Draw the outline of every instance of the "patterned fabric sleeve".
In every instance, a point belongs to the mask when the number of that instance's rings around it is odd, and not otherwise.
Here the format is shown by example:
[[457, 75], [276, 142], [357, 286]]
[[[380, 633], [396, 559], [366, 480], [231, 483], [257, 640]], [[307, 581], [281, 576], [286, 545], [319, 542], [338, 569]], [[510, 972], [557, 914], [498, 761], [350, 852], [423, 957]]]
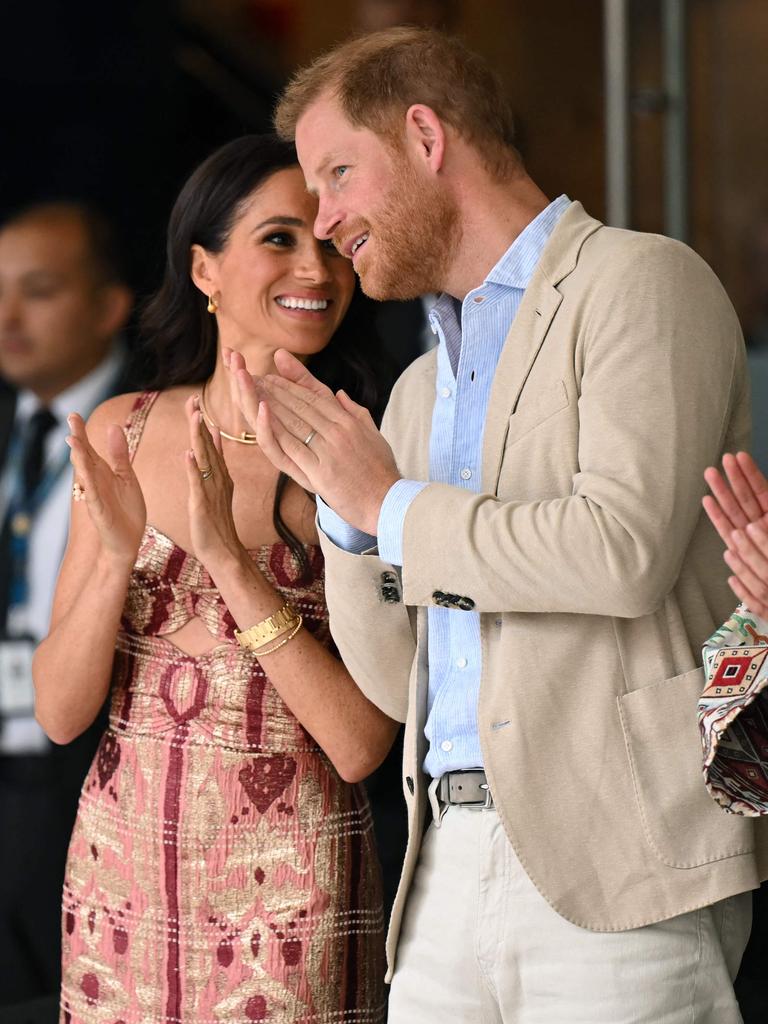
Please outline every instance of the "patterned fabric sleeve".
[[768, 655], [768, 622], [755, 615], [742, 603], [729, 619], [703, 646], [703, 656], [706, 684], [698, 705], [698, 716], [704, 752], [703, 773], [708, 790], [715, 800], [729, 812], [749, 816], [768, 815]]

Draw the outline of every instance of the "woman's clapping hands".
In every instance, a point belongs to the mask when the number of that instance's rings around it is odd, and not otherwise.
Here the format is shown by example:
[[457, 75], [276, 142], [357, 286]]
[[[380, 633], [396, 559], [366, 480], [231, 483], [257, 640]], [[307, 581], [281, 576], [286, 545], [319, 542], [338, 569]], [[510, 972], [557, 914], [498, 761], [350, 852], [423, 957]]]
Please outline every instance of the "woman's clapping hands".
[[103, 549], [118, 560], [133, 565], [146, 524], [146, 509], [142, 491], [131, 464], [125, 434], [119, 426], [111, 424], [106, 431], [106, 458], [102, 458], [91, 444], [82, 417], [75, 413], [67, 417], [71, 433], [66, 439], [71, 451], [70, 460], [74, 468], [75, 487], [81, 487], [83, 499], [92, 523], [96, 529]]

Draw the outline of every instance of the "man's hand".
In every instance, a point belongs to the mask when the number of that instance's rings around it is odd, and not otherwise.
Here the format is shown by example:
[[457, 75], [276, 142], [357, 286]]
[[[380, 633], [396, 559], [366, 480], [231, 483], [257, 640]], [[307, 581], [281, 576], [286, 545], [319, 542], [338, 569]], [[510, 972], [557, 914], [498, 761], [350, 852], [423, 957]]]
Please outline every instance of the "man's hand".
[[381, 505], [389, 489], [400, 477], [391, 449], [376, 427], [368, 411], [340, 391], [335, 395], [308, 372], [302, 363], [285, 350], [275, 352], [276, 374], [254, 379], [248, 373], [241, 356], [233, 353], [229, 359], [230, 370], [236, 374], [243, 413], [253, 426], [260, 447], [276, 468], [286, 473], [303, 487], [318, 494], [349, 524], [370, 535], [376, 535]]
[[768, 617], [768, 481], [749, 454], [740, 451], [737, 455], [726, 455], [723, 459], [724, 477], [715, 467], [705, 470], [705, 477], [713, 495], [703, 498], [704, 509], [726, 545], [725, 560], [733, 573], [728, 582], [735, 594], [756, 614], [764, 618]]

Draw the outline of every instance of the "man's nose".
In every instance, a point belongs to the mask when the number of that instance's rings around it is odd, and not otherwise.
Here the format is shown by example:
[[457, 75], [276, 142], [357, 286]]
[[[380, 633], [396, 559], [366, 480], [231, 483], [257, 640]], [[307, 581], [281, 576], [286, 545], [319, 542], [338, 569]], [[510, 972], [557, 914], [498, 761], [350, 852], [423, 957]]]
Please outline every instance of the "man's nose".
[[337, 205], [329, 198], [321, 197], [319, 201], [318, 211], [314, 224], [314, 233], [317, 238], [324, 239], [331, 238], [337, 231], [342, 221], [341, 213]]
[[5, 326], [16, 323], [20, 320], [21, 303], [10, 293], [0, 291], [0, 322]]

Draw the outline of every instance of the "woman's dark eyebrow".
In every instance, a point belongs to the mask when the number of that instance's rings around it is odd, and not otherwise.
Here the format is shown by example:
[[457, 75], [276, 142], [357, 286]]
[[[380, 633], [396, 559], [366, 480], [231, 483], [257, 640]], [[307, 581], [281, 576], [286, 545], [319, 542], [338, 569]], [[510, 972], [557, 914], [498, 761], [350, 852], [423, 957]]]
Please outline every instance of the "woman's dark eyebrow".
[[275, 216], [267, 219], [256, 226], [252, 231], [257, 231], [267, 226], [272, 225], [300, 227], [305, 227], [305, 222], [299, 218], [284, 216]]

